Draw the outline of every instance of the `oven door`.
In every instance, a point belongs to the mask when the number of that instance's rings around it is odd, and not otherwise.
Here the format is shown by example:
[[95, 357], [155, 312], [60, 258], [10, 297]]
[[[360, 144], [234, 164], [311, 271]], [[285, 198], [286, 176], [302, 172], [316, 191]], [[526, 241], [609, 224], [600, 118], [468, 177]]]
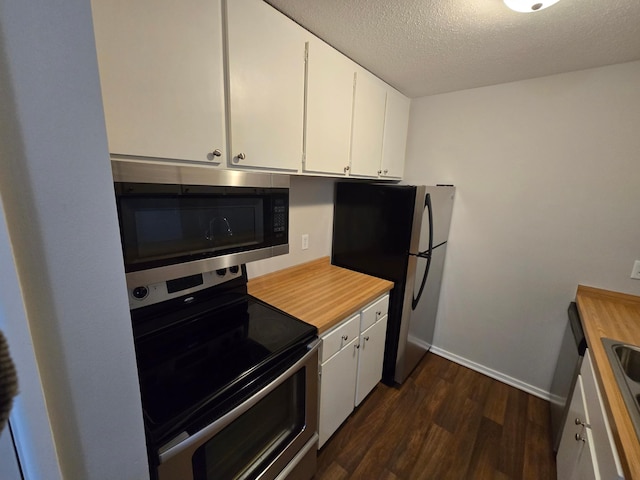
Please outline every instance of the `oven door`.
[[318, 341], [316, 340], [304, 356], [268, 385], [232, 410], [203, 429], [174, 445], [161, 448], [159, 455], [158, 480], [260, 479], [264, 480], [282, 478], [299, 479], [309, 479], [315, 474], [317, 443], [318, 390]]

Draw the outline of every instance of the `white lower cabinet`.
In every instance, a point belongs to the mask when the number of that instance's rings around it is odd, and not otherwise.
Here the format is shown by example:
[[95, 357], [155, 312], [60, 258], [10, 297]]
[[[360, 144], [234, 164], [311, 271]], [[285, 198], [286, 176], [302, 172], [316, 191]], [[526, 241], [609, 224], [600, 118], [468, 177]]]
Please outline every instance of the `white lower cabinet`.
[[323, 445], [348, 417], [355, 407], [361, 403], [381, 379], [386, 331], [388, 303], [389, 299], [388, 295], [384, 295], [366, 308], [339, 324], [321, 337], [323, 341], [320, 356], [319, 379], [320, 390], [319, 407], [319, 448]]
[[598, 387], [588, 349], [582, 364], [581, 371], [572, 396], [569, 412], [564, 427], [556, 459], [558, 480], [588, 480], [593, 479], [622, 480], [624, 477], [600, 392]]
[[587, 427], [588, 421], [586, 413], [582, 375], [579, 375], [571, 400], [570, 408], [564, 428], [556, 459], [558, 480], [586, 479], [598, 479], [594, 462], [595, 458], [592, 454], [593, 447], [593, 439], [590, 428]]
[[355, 406], [358, 406], [377, 384], [381, 378], [386, 333], [387, 315], [359, 335], [358, 367], [355, 396]]
[[[320, 366], [320, 377], [319, 446], [323, 445], [326, 441], [340, 426], [353, 410], [354, 406], [354, 384], [356, 379], [358, 358], [357, 347], [358, 336], [349, 341], [340, 351]], [[360, 319], [356, 316], [355, 321]]]

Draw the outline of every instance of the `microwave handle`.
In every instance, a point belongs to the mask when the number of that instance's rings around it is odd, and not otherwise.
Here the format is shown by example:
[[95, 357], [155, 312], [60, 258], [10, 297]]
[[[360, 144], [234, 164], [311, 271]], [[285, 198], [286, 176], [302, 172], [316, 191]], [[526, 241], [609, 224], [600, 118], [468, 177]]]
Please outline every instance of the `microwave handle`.
[[[186, 431], [179, 435], [176, 439], [185, 439], [177, 443], [173, 440], [159, 449], [159, 453], [160, 463], [163, 463], [187, 449], [209, 438], [222, 429], [231, 423], [264, 398], [294, 374], [298, 370], [312, 359], [317, 353], [321, 340], [316, 339], [307, 346], [308, 350], [303, 357], [290, 367], [277, 378], [244, 402], [206, 427], [191, 436], [185, 437]], [[317, 359], [316, 359], [314, 368], [317, 368]]]

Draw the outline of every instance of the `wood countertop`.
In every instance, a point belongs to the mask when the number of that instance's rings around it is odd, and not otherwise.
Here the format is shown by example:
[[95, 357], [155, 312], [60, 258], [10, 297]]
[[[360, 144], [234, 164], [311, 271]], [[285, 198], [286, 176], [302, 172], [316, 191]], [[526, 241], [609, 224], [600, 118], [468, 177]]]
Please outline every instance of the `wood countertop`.
[[640, 441], [636, 434], [601, 340], [602, 336], [622, 342], [640, 346], [640, 297], [579, 285], [576, 298], [587, 342], [599, 381], [616, 445], [626, 478], [633, 479], [640, 479]]
[[332, 265], [328, 256], [323, 258], [282, 270], [249, 280], [248, 285], [249, 294], [317, 327], [319, 333], [323, 333], [393, 288], [393, 282], [381, 279]]

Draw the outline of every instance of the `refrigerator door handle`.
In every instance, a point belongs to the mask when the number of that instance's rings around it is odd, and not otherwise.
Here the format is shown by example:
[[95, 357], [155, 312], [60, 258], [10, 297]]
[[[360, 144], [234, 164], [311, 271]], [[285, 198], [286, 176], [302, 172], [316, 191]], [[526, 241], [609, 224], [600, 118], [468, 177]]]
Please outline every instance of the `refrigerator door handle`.
[[425, 197], [425, 206], [428, 216], [429, 234], [428, 247], [428, 251], [419, 252], [417, 256], [423, 258], [427, 258], [427, 264], [425, 270], [418, 293], [414, 292], [412, 302], [412, 310], [415, 310], [423, 293], [430, 268], [431, 262], [431, 255], [433, 247], [433, 219], [431, 197], [428, 192]]

